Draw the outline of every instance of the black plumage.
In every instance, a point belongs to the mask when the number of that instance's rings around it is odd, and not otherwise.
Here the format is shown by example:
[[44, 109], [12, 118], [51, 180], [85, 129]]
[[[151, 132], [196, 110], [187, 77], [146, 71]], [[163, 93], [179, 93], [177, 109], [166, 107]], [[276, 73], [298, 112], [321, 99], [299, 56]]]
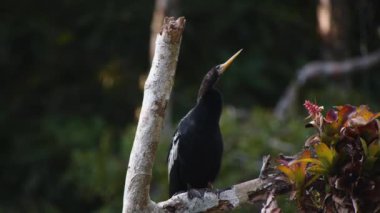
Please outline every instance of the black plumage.
[[241, 49], [225, 63], [214, 67], [205, 75], [201, 84], [198, 94], [197, 103], [180, 122], [173, 137], [168, 156], [169, 196], [179, 192], [188, 190], [190, 188], [207, 188], [215, 180], [220, 168], [223, 149], [223, 144], [222, 137], [219, 126], [219, 121], [222, 110], [222, 100], [221, 95], [218, 90], [214, 87], [219, 78], [241, 51]]

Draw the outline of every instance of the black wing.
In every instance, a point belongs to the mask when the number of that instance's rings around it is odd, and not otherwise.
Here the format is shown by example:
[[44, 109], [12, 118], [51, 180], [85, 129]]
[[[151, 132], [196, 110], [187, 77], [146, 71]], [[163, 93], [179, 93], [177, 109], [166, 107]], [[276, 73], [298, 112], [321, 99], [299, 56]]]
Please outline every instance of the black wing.
[[181, 165], [178, 152], [179, 148], [181, 135], [177, 128], [175, 133], [171, 144], [170, 147], [167, 160], [168, 166], [169, 189], [169, 195], [170, 197], [174, 195], [176, 193], [181, 191], [185, 191], [187, 188], [185, 183], [181, 180], [180, 175], [180, 165]]

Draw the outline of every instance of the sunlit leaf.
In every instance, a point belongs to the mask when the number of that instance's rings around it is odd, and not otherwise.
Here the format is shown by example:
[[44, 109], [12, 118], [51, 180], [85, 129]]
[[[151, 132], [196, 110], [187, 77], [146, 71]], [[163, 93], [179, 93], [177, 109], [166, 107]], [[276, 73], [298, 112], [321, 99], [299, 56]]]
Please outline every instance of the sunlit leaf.
[[325, 174], [327, 172], [325, 168], [324, 168], [319, 165], [315, 165], [308, 168], [309, 173], [310, 172], [316, 174]]
[[296, 188], [299, 190], [304, 187], [303, 186], [305, 181], [306, 174], [306, 170], [302, 170], [304, 169], [298, 165], [294, 168], [295, 180]]
[[295, 175], [293, 171], [288, 167], [283, 165], [278, 165], [277, 168], [279, 170], [285, 174], [291, 182], [294, 182], [295, 180]]
[[300, 156], [299, 159], [291, 161], [286, 165], [279, 165], [277, 168], [281, 171], [287, 176], [290, 181], [296, 185], [296, 188], [302, 188], [304, 184], [307, 171], [306, 168], [308, 163], [307, 161], [313, 160], [311, 157], [311, 153], [309, 150], [305, 150]]
[[314, 146], [318, 158], [321, 162], [323, 165], [324, 170], [327, 172], [331, 170], [336, 153], [336, 152], [333, 147], [330, 149], [327, 145], [323, 143], [320, 143]]
[[356, 107], [349, 105], [346, 105], [342, 106], [337, 106], [334, 108], [338, 110], [338, 125], [341, 126], [346, 122], [352, 112], [353, 113], [356, 109]]
[[320, 166], [322, 165], [321, 161], [317, 160], [319, 159], [311, 158], [305, 158], [303, 159], [299, 159], [291, 162], [290, 164], [301, 163], [310, 163], [315, 164]]
[[[309, 159], [311, 156], [311, 152], [309, 150], [305, 150], [305, 152], [304, 150], [300, 157], [300, 159]], [[300, 166], [301, 171], [306, 171], [306, 169], [307, 163], [301, 163]]]
[[362, 105], [361, 105], [350, 115], [350, 119], [345, 123], [345, 126], [352, 127], [358, 126], [362, 126], [367, 125], [367, 124], [375, 119], [380, 117], [380, 113], [375, 114], [370, 111], [369, 110], [368, 106]]
[[329, 162], [332, 162], [335, 154], [335, 152], [334, 150], [329, 148], [325, 143], [320, 143], [314, 146], [316, 151], [317, 156], [321, 159], [325, 159]]

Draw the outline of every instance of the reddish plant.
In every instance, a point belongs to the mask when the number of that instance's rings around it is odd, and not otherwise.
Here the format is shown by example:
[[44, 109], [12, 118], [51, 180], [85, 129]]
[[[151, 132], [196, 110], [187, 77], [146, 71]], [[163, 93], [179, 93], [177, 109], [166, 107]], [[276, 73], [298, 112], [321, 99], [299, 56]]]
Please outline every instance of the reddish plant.
[[343, 212], [373, 212], [380, 211], [380, 148], [379, 129], [380, 125], [378, 120], [380, 113], [374, 113], [370, 111], [368, 107], [363, 105], [358, 107], [347, 105], [335, 107], [327, 112], [325, 117], [322, 113], [323, 107], [314, 104], [309, 101], [305, 101], [304, 106], [308, 110], [310, 122], [307, 126], [314, 127], [318, 130], [316, 134], [311, 136], [305, 143], [305, 150], [295, 159], [288, 162], [280, 161], [279, 170], [283, 172], [289, 181], [293, 186], [293, 191], [297, 196], [290, 197], [297, 200], [298, 205], [302, 211]]

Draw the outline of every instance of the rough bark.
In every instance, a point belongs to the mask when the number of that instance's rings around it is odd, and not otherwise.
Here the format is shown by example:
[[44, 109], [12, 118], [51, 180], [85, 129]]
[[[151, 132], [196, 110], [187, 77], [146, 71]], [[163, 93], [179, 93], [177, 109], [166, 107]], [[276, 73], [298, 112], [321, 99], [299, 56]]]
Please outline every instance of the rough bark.
[[289, 110], [295, 101], [299, 90], [304, 84], [311, 79], [316, 78], [323, 76], [332, 76], [341, 75], [352, 72], [359, 71], [364, 71], [380, 63], [380, 49], [374, 52], [365, 56], [361, 57], [352, 58], [341, 61], [318, 61], [309, 63], [304, 66], [298, 70], [296, 80], [290, 84], [285, 93], [278, 102], [275, 108], [274, 112], [277, 118], [282, 120], [289, 111]]
[[290, 190], [290, 186], [288, 182], [286, 182], [282, 174], [277, 171], [270, 166], [270, 159], [268, 155], [264, 159], [260, 177], [252, 180], [235, 185], [227, 189], [219, 191], [220, 190], [209, 190], [205, 189], [199, 190], [199, 197], [189, 198], [188, 192], [176, 195], [169, 199], [169, 200], [158, 203], [158, 207], [165, 210], [167, 212], [216, 212], [229, 211], [240, 206], [242, 203], [263, 203], [267, 201], [269, 196], [272, 196], [270, 202], [273, 204], [267, 204], [266, 209], [270, 205], [275, 205], [274, 195], [288, 192]]
[[142, 107], [128, 166], [125, 184], [123, 204], [123, 212], [151, 212], [155, 205], [150, 199], [149, 194], [150, 185], [154, 160], [164, 116], [165, 111], [170, 95], [172, 89], [179, 52], [182, 34], [186, 20], [182, 17], [176, 20], [173, 18], [165, 18], [162, 30], [157, 36], [155, 53], [149, 75], [145, 83]]
[[[179, 4], [179, 0], [155, 0], [155, 6], [152, 17], [151, 26], [150, 42], [149, 55], [149, 59], [150, 63], [152, 62], [155, 50], [156, 36], [160, 31], [162, 22], [166, 16], [178, 16]], [[164, 122], [162, 135], [171, 135], [173, 128], [171, 123], [172, 109], [171, 102], [169, 102], [167, 107]], [[139, 77], [145, 81], [147, 76], [144, 74]], [[141, 90], [143, 89], [143, 86], [140, 86]]]
[[150, 44], [149, 55], [150, 62], [152, 62], [154, 56], [155, 48], [156, 35], [160, 32], [162, 22], [166, 16], [177, 16], [178, 6], [178, 1], [180, 0], [156, 0], [155, 2], [155, 6], [152, 17], [151, 26]]

